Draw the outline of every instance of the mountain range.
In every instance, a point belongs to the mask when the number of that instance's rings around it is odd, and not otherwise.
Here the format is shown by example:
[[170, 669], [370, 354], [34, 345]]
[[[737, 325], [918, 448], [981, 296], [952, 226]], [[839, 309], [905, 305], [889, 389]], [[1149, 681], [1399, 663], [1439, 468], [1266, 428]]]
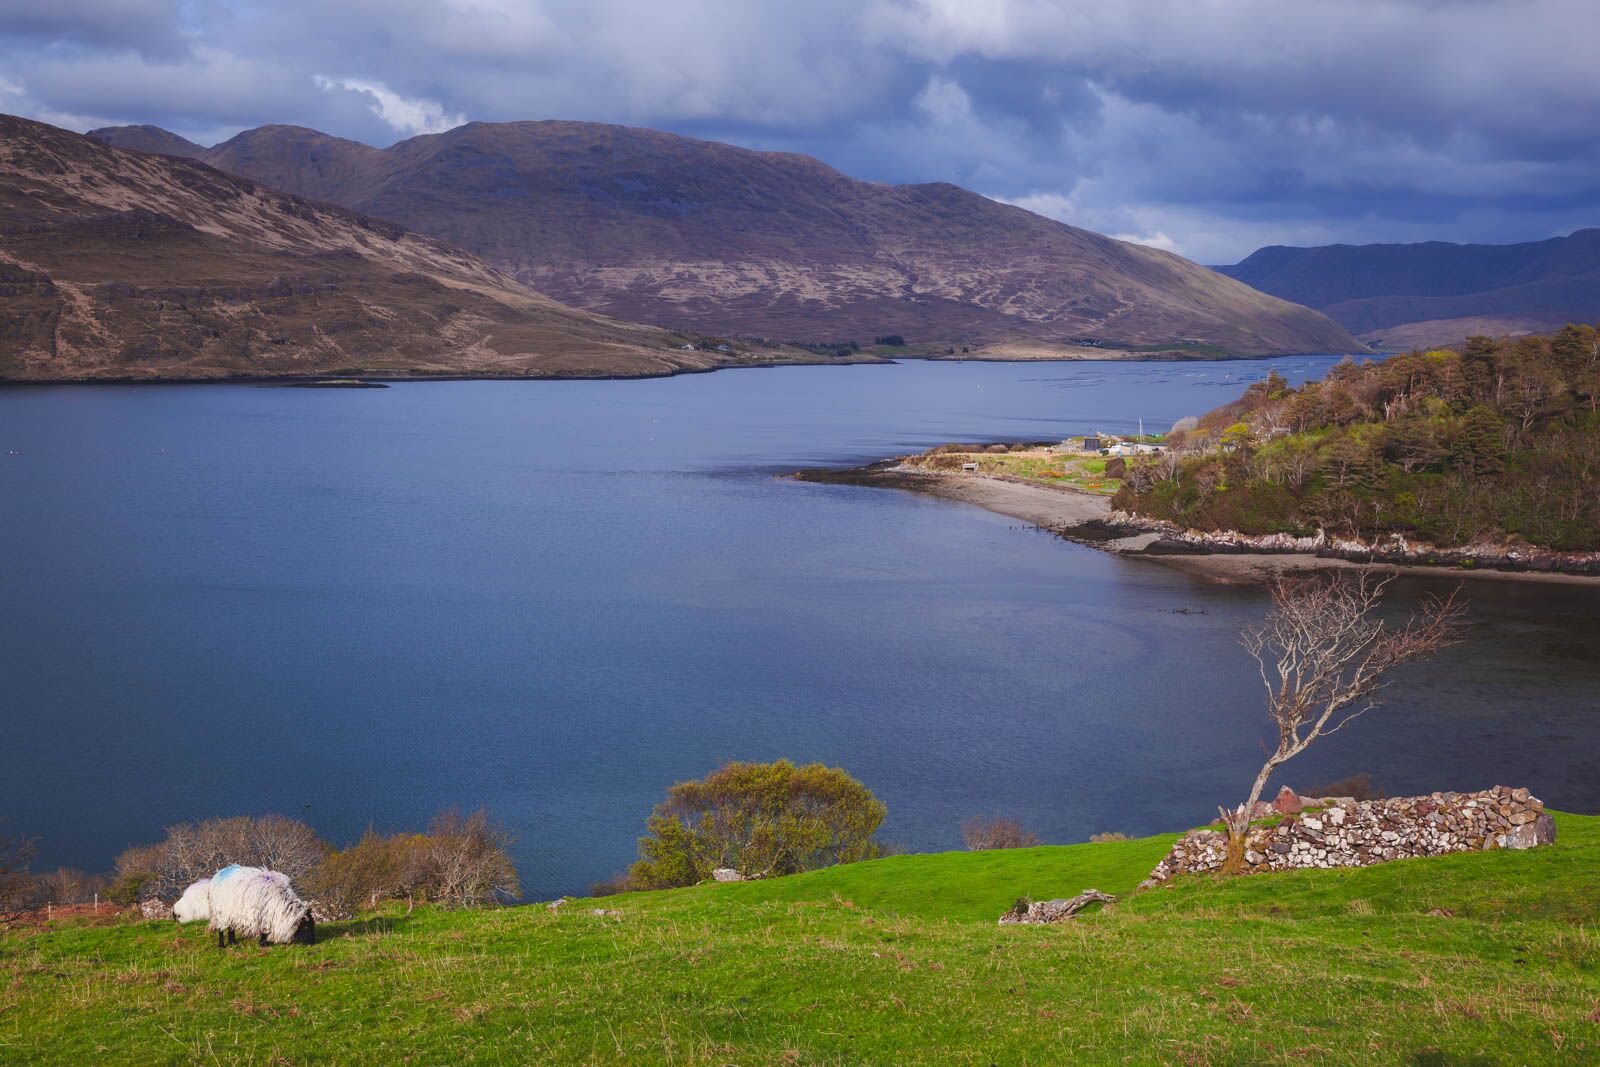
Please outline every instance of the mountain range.
[[633, 376], [822, 357], [794, 350], [747, 351], [570, 308], [534, 291], [475, 256], [390, 222], [268, 188], [194, 160], [111, 148], [95, 139], [30, 120], [0, 116], [0, 380], [147, 380], [338, 375]]
[[883, 185], [851, 178], [810, 157], [742, 148], [649, 130], [578, 122], [469, 123], [380, 149], [300, 127], [265, 125], [207, 149], [151, 126], [106, 128], [89, 135], [115, 147], [187, 157], [276, 189], [381, 218], [461, 247], [553, 299], [605, 315], [682, 330], [816, 343], [898, 334], [914, 344], [957, 345], [999, 356], [1212, 350], [1241, 355], [1362, 350], [1346, 331], [1316, 312], [1273, 297], [1172, 254], [1074, 228], [948, 184]]
[[1367, 342], [1391, 348], [1452, 344], [1471, 334], [1522, 334], [1548, 331], [1571, 321], [1593, 322], [1600, 318], [1600, 229], [1583, 229], [1565, 237], [1508, 245], [1459, 244], [1436, 242], [1409, 244], [1337, 245], [1302, 248], [1265, 246], [1237, 264], [1217, 269], [1260, 290], [1319, 309]]

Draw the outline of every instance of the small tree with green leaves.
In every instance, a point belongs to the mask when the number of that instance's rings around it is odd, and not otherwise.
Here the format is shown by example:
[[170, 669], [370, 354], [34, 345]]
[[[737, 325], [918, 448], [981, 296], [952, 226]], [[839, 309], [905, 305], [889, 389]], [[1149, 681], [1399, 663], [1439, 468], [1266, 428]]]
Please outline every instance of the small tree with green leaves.
[[782, 760], [772, 763], [729, 762], [703, 779], [673, 785], [647, 821], [648, 835], [639, 840], [640, 859], [630, 868], [630, 880], [637, 888], [663, 888], [695, 884], [708, 878], [714, 869], [733, 868], [747, 877], [769, 877], [872, 858], [881, 853], [874, 836], [887, 811], [869, 790], [845, 771], [815, 763], [801, 766]]

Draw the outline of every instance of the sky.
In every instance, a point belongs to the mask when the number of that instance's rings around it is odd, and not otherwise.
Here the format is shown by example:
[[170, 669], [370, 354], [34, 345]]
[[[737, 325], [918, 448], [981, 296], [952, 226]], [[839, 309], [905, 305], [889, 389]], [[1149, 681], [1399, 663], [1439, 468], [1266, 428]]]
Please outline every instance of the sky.
[[380, 146], [470, 121], [564, 118], [640, 125], [758, 148], [806, 152], [856, 177], [885, 182], [950, 181], [1072, 224], [1169, 249], [1204, 263], [1230, 263], [1267, 244], [1440, 240], [1496, 242], [1536, 240], [1600, 223], [1600, 0], [5, 0], [0, 5], [0, 110], [78, 129], [151, 122], [208, 145], [263, 123], [295, 123]]

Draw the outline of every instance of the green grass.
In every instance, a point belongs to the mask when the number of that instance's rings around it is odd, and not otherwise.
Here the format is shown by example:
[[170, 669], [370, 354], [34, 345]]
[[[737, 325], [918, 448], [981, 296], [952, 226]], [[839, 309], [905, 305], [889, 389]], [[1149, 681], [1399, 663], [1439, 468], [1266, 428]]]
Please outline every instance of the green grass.
[[1106, 460], [1098, 456], [1088, 458], [1081, 454], [1038, 451], [988, 454], [982, 451], [961, 454], [986, 473], [1000, 473], [1049, 485], [1061, 485], [1109, 496], [1116, 493], [1121, 480], [1104, 477]]
[[[91, 1063], [227, 1062], [502, 1063], [1265, 1063], [1508, 1064], [1600, 1062], [1599, 818], [1559, 815], [1556, 847], [1398, 862], [1366, 869], [1195, 880], [1127, 896], [1172, 838], [1000, 852], [905, 856], [762, 883], [733, 884], [489, 912], [389, 911], [363, 922], [330, 926], [316, 947], [218, 950], [203, 930], [152, 922], [25, 932], [0, 941], [0, 1062]], [[1090, 886], [1125, 896], [1118, 905], [1052, 928], [999, 928], [994, 919], [1017, 896], [1069, 895]]]

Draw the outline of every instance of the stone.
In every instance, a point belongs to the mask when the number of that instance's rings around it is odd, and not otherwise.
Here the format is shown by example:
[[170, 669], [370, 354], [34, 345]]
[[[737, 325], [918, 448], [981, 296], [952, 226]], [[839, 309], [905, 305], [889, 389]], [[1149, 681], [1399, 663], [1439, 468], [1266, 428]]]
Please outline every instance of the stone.
[[714, 880], [718, 882], [740, 882], [745, 880], [744, 877], [738, 870], [730, 868], [717, 868], [712, 871], [711, 875]]
[[1510, 849], [1526, 849], [1553, 843], [1555, 839], [1555, 828], [1553, 819], [1548, 813], [1539, 815], [1531, 821], [1520, 824], [1504, 836], [1504, 847]]
[[1274, 810], [1281, 814], [1295, 814], [1300, 812], [1304, 806], [1299, 796], [1285, 785], [1280, 791], [1273, 803]]
[[336, 908], [314, 898], [306, 898], [304, 902], [309, 906], [312, 916], [317, 923], [329, 923], [351, 918], [351, 914]]
[[142, 917], [146, 920], [156, 920], [169, 919], [173, 917], [173, 910], [171, 905], [158, 899], [147, 899], [139, 901], [139, 909]]

